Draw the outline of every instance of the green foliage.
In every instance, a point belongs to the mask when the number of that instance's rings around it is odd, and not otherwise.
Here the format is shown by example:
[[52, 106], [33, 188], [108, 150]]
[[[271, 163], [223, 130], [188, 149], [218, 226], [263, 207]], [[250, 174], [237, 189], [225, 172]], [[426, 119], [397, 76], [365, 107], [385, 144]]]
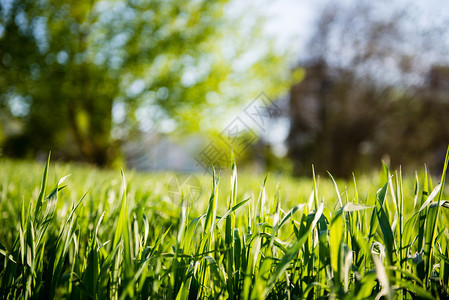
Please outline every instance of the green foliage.
[[[251, 100], [262, 90], [272, 95], [278, 95], [288, 87], [289, 75], [285, 58], [274, 53], [270, 41], [261, 37], [260, 30], [262, 21], [257, 15], [247, 16], [245, 10], [229, 12], [235, 3], [227, 0], [205, 1], [165, 1], [158, 0], [107, 1], [50, 1], [15, 0], [0, 3], [0, 108], [1, 134], [4, 135], [3, 153], [14, 156], [32, 156], [53, 149], [58, 158], [81, 159], [100, 165], [108, 164], [117, 157], [120, 144], [140, 131], [142, 123], [171, 119], [177, 126], [179, 135], [188, 130], [207, 130], [200, 125], [201, 120], [211, 121], [232, 105]], [[155, 125], [145, 130], [166, 130]], [[245, 26], [247, 17], [254, 19], [250, 26]], [[113, 109], [118, 112], [113, 119]]]
[[[371, 299], [383, 297], [387, 299], [447, 298], [449, 290], [448, 221], [448, 203], [444, 199], [447, 158], [440, 182], [434, 187], [427, 171], [413, 177], [403, 177], [400, 171], [392, 174], [386, 166], [383, 172], [346, 182], [322, 179], [314, 171], [312, 180], [267, 176], [262, 180], [241, 172], [238, 180], [234, 157], [230, 173], [214, 174], [211, 187], [207, 176], [200, 178], [206, 192], [197, 202], [184, 201], [180, 204], [170, 199], [164, 184], [173, 174], [138, 174], [129, 172], [126, 181], [124, 175], [120, 178], [113, 172], [88, 169], [74, 165], [55, 165], [55, 171], [49, 170], [49, 162], [44, 166], [24, 162], [0, 161], [3, 171], [0, 175], [0, 226], [5, 229], [0, 232], [0, 292], [2, 298], [34, 298], [113, 299], [144, 298], [183, 299], [245, 299], [332, 298]], [[36, 185], [37, 172], [45, 168], [40, 187]], [[57, 181], [55, 188], [48, 193], [46, 187], [50, 181]], [[69, 168], [73, 175], [57, 180], [59, 174], [68, 174]], [[69, 186], [63, 189], [62, 182], [69, 180]]]

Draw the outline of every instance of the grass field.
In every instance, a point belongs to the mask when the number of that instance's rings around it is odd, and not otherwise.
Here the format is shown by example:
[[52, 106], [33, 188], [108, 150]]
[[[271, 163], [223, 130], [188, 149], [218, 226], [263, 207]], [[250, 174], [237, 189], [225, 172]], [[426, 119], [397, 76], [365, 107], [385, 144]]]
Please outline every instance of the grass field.
[[[0, 160], [0, 298], [49, 299], [53, 298], [76, 299], [266, 299], [337, 299], [380, 299], [449, 298], [448, 203], [445, 199], [444, 184], [448, 158], [440, 178], [433, 178], [423, 169], [414, 175], [402, 176], [401, 171], [391, 171], [386, 167], [378, 173], [357, 177], [352, 180], [335, 182], [331, 176], [316, 176], [311, 172], [310, 178], [300, 179], [274, 175], [258, 176], [243, 172], [237, 175], [236, 167], [213, 176], [195, 174], [195, 186], [184, 185], [177, 191], [172, 183], [183, 177], [170, 173], [143, 174], [127, 171], [123, 174], [71, 164], [36, 163]], [[181, 197], [175, 196], [174, 192], [181, 191]]]

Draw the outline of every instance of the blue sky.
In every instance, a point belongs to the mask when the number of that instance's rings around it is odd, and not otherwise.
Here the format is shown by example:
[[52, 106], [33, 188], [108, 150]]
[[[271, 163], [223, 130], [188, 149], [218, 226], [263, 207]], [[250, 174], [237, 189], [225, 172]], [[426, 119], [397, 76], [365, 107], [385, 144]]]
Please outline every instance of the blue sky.
[[292, 51], [299, 55], [304, 49], [306, 41], [309, 39], [312, 32], [313, 24], [318, 15], [319, 9], [324, 2], [313, 1], [309, 0], [277, 0], [275, 1], [262, 1], [264, 4], [261, 9], [262, 13], [268, 17], [265, 29], [267, 35], [272, 36], [276, 38], [278, 47], [281, 49], [292, 49]]

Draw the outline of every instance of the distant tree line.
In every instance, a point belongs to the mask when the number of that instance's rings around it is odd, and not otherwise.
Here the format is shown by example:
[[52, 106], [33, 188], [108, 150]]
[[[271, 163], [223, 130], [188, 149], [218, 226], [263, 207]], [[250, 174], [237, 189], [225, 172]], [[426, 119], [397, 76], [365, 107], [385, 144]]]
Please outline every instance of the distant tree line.
[[[328, 171], [337, 176], [350, 176], [352, 171], [369, 170], [380, 165], [382, 159], [394, 166], [405, 165], [408, 171], [423, 167], [426, 162], [429, 169], [436, 172], [440, 171], [449, 141], [449, 65], [437, 55], [447, 53], [445, 49], [430, 49], [435, 51], [426, 51], [418, 41], [431, 39], [430, 33], [422, 34], [417, 31], [410, 38], [401, 26], [406, 23], [410, 15], [404, 10], [397, 10], [388, 15], [379, 16], [379, 6], [363, 1], [347, 5], [331, 4], [325, 8], [317, 23], [317, 29], [309, 45], [310, 55], [301, 61], [301, 66], [305, 67], [306, 75], [304, 80], [291, 88], [289, 106], [291, 125], [288, 141], [289, 155], [294, 161], [294, 171], [297, 175], [310, 173], [311, 163], [317, 170]], [[445, 44], [437, 39], [430, 47], [436, 48]]]

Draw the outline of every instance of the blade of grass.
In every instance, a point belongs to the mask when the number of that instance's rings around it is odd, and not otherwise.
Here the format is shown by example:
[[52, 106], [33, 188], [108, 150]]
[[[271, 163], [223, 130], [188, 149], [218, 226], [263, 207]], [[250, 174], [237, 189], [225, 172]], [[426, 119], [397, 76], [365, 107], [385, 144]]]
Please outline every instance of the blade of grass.
[[434, 246], [438, 220], [440, 209], [440, 204], [444, 188], [446, 178], [446, 174], [449, 161], [449, 146], [447, 149], [443, 171], [441, 177], [440, 183], [441, 187], [438, 193], [438, 204], [435, 209], [429, 208], [429, 215], [428, 217], [429, 219], [425, 221], [428, 222], [426, 233], [431, 233], [426, 235], [425, 252], [426, 274], [426, 281], [429, 285], [429, 280], [433, 269], [432, 266], [432, 258], [434, 251]]

